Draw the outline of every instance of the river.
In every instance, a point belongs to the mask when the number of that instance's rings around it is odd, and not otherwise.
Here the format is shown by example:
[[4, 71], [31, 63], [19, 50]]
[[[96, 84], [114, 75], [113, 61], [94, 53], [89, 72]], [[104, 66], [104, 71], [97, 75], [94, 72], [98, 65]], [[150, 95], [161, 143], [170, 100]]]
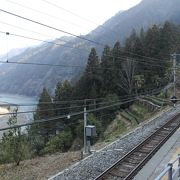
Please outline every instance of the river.
[[[7, 94], [0, 94], [0, 107], [3, 107], [5, 105], [12, 104], [16, 104], [18, 108], [18, 112], [31, 111], [36, 109], [35, 103], [36, 105], [38, 101], [36, 98], [19, 95]], [[33, 117], [33, 113], [28, 113], [26, 114], [18, 114], [17, 119], [17, 124], [27, 123], [28, 121], [32, 121]], [[10, 115], [1, 115], [0, 118], [0, 128], [3, 128], [8, 127], [7, 122], [9, 118]], [[11, 110], [9, 111], [13, 111], [12, 110], [17, 107], [15, 106], [11, 106], [10, 108]], [[27, 106], [27, 104], [30, 105], [32, 106]], [[32, 105], [33, 103], [33, 107]], [[0, 134], [2, 134], [1, 132]], [[22, 105], [24, 106], [21, 106]]]

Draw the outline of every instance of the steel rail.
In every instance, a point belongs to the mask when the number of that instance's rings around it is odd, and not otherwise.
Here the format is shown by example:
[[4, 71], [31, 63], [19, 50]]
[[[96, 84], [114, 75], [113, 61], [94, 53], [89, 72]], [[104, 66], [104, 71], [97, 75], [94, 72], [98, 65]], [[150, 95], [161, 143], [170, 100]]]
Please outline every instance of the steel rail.
[[[114, 179], [121, 179], [128, 180], [133, 178], [139, 171], [151, 158], [162, 146], [174, 133], [180, 126], [180, 121], [178, 121], [178, 119], [180, 116], [180, 114], [176, 114], [178, 115], [173, 116], [170, 120], [161, 127], [159, 128], [142, 142], [140, 143], [129, 152], [121, 158], [97, 177], [93, 180], [101, 180], [108, 179], [108, 177], [110, 177]], [[130, 171], [126, 173], [126, 175], [125, 177], [121, 176], [118, 173], [118, 167], [122, 166], [127, 163], [128, 164], [132, 163], [127, 161], [131, 156], [134, 156], [134, 153], [141, 153], [143, 150], [144, 147], [146, 152], [144, 152], [145, 157], [137, 157], [141, 159], [140, 160], [136, 165], [136, 162], [133, 162], [132, 165], [135, 168], [130, 168]], [[148, 151], [148, 147], [147, 149], [146, 145], [152, 146], [152, 149], [149, 149], [149, 153]], [[156, 140], [156, 138], [160, 138], [160, 141]], [[155, 143], [155, 147], [153, 144], [153, 139]], [[119, 169], [119, 171], [122, 171], [122, 169]], [[174, 122], [174, 126], [173, 124]]]

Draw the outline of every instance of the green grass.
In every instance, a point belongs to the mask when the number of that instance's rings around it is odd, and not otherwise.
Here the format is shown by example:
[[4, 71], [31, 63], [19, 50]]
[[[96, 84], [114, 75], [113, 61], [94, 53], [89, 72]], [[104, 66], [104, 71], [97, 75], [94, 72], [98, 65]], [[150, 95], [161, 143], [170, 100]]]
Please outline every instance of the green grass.
[[133, 113], [128, 109], [125, 109], [126, 114], [127, 112], [132, 118], [133, 116], [134, 121], [135, 119], [136, 124], [138, 124], [142, 121], [141, 120], [138, 116]]
[[127, 109], [124, 110], [119, 113], [120, 114], [119, 118], [117, 118], [111, 122], [106, 129], [103, 136], [102, 141], [109, 142], [111, 142], [125, 134], [129, 131], [138, 126], [138, 124], [144, 121], [149, 118], [153, 115], [159, 111], [156, 110], [152, 112], [148, 111], [148, 108], [141, 103], [136, 102]]
[[167, 101], [160, 100], [155, 98], [156, 97], [145, 97], [144, 99], [148, 100], [155, 104], [156, 105], [160, 106], [164, 106], [168, 104]]
[[[132, 116], [128, 110], [125, 110], [121, 112], [121, 116], [125, 118], [126, 119], [131, 122], [132, 126], [136, 126], [138, 123], [136, 118]], [[129, 112], [129, 113], [128, 114], [128, 112]]]
[[144, 118], [148, 112], [147, 108], [144, 108], [146, 107], [140, 104], [135, 103], [130, 107], [132, 108], [130, 108], [132, 113], [136, 116], [139, 117], [139, 118], [142, 122], [142, 118], [143, 120]]
[[127, 131], [127, 127], [125, 123], [120, 119], [117, 119], [117, 118], [109, 125], [104, 133], [103, 140], [106, 142], [111, 142], [117, 138], [118, 138]]

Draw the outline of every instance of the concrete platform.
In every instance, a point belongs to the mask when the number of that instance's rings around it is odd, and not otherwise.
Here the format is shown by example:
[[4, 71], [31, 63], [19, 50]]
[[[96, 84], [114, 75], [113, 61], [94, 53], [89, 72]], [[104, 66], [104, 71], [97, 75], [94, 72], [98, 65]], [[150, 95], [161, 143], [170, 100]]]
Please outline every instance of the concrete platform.
[[[169, 162], [177, 158], [177, 155], [180, 154], [180, 127], [173, 135], [162, 147], [153, 157], [143, 168], [134, 178], [134, 180], [153, 180], [162, 172]], [[175, 165], [175, 170], [177, 167], [177, 162]], [[165, 177], [162, 180], [168, 179]]]

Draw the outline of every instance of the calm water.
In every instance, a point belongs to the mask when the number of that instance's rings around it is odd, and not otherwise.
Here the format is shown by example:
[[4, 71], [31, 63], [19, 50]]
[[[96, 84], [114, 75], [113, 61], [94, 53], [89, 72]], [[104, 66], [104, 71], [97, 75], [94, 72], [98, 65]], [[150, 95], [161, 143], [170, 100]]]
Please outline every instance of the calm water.
[[[0, 102], [1, 106], [2, 104], [6, 105], [11, 104], [17, 104], [18, 108], [18, 112], [35, 110], [37, 102], [38, 102], [36, 98], [24, 96], [19, 95], [7, 94], [0, 94]], [[25, 114], [18, 114], [17, 123], [18, 124], [26, 123], [27, 122], [33, 119], [33, 113], [29, 113]], [[7, 127], [7, 120], [9, 119], [9, 115], [7, 116], [1, 116], [0, 119], [0, 128]], [[27, 105], [27, 104], [30, 105], [35, 104], [32, 106], [24, 106]], [[11, 106], [11, 110], [14, 109], [12, 108], [17, 106]], [[18, 106], [19, 104], [20, 106]], [[23, 106], [21, 106], [22, 104]]]
[[[37, 99], [32, 97], [18, 95], [8, 94], [0, 94], [0, 104], [18, 104], [16, 105], [26, 104], [30, 105], [31, 104], [37, 104]], [[34, 107], [32, 106], [22, 106], [18, 108], [21, 108], [19, 109], [24, 111], [29, 110], [30, 110]]]

